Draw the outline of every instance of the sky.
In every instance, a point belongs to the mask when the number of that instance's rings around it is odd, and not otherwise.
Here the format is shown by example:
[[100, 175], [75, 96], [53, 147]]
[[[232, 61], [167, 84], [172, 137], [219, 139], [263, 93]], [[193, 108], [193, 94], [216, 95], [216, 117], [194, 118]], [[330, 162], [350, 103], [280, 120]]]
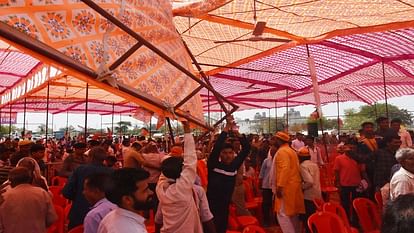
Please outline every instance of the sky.
[[[42, 113], [28, 113], [26, 119], [26, 126], [29, 130], [38, 131], [38, 126], [46, 121], [46, 112]], [[404, 97], [393, 98], [388, 100], [388, 103], [398, 106], [400, 108], [406, 109], [414, 112], [414, 105], [413, 96], [402, 96]], [[266, 116], [268, 116], [268, 109], [253, 109], [237, 112], [234, 114], [235, 118], [245, 119], [248, 118], [253, 119], [256, 112], [266, 112]], [[61, 128], [65, 128], [66, 126], [67, 117], [66, 113], [53, 115], [53, 128], [55, 131]], [[84, 126], [85, 119], [83, 114], [69, 114], [69, 124], [80, 130], [79, 126]], [[327, 117], [337, 117], [337, 103], [332, 103], [322, 106], [323, 115]], [[88, 128], [94, 128], [101, 129], [101, 115], [90, 114], [88, 117]], [[361, 106], [365, 104], [361, 102], [346, 102], [344, 103], [340, 103], [340, 115], [344, 114], [344, 109], [355, 108], [357, 109]], [[140, 128], [143, 124], [139, 121], [131, 117], [115, 115], [114, 120], [115, 123], [121, 121], [131, 121], [133, 126], [138, 125]], [[314, 106], [299, 106], [294, 108], [295, 110], [300, 111], [302, 116], [308, 116], [315, 110]], [[112, 116], [102, 116], [102, 125], [104, 129], [107, 127], [111, 128]], [[22, 128], [23, 118], [23, 113], [18, 113], [17, 119], [18, 127]], [[285, 108], [277, 108], [278, 116], [282, 116], [286, 112]], [[52, 127], [52, 115], [49, 113], [49, 127]], [[275, 117], [275, 110], [271, 109], [270, 116]], [[157, 120], [153, 117], [153, 125]], [[380, 101], [379, 103], [384, 103], [384, 101]]]

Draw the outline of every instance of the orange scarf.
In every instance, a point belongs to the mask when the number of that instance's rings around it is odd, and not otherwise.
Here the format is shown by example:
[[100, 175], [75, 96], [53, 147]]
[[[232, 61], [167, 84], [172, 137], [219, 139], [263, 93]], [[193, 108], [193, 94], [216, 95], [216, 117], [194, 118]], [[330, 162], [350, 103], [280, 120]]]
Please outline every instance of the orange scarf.
[[373, 152], [377, 150], [378, 148], [377, 142], [376, 142], [375, 138], [371, 139], [367, 138], [365, 138], [364, 137], [363, 142], [369, 149], [369, 150]]

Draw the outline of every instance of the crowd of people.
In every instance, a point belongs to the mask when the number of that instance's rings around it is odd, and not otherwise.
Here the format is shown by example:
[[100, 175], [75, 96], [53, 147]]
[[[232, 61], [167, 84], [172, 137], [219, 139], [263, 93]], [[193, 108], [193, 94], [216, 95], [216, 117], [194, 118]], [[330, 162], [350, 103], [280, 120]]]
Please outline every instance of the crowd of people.
[[[281, 130], [272, 135], [245, 135], [235, 131], [235, 122], [230, 116], [220, 134], [212, 133], [209, 139], [195, 140], [188, 123], [183, 121], [185, 134], [183, 139], [172, 145], [143, 137], [125, 139], [121, 141], [103, 140], [91, 140], [87, 143], [67, 138], [55, 143], [51, 140], [45, 143], [28, 140], [7, 140], [0, 144], [0, 177], [2, 182], [0, 203], [0, 232], [10, 233], [33, 232], [43, 232], [56, 221], [57, 215], [53, 207], [53, 195], [45, 177], [46, 161], [61, 161], [62, 165], [55, 174], [68, 179], [60, 193], [72, 203], [68, 216], [68, 231], [83, 224], [85, 233], [120, 233], [147, 232], [148, 219], [153, 213], [155, 232], [170, 233], [224, 233], [228, 230], [232, 207], [237, 215], [244, 216], [260, 215], [246, 206], [246, 181], [250, 182], [254, 193], [262, 197], [260, 212], [261, 224], [265, 227], [278, 224], [284, 233], [310, 232], [307, 226], [307, 220], [316, 210], [315, 199], [326, 198], [321, 182], [324, 171], [331, 171], [333, 183], [337, 188], [341, 205], [345, 210], [353, 226], [358, 227], [358, 221], [352, 211], [352, 200], [358, 197], [374, 198], [374, 193], [381, 193], [383, 201], [388, 204], [384, 214], [384, 232], [391, 233], [413, 232], [414, 225], [394, 228], [393, 224], [406, 224], [414, 219], [412, 203], [414, 192], [414, 151], [410, 134], [400, 127], [402, 122], [398, 119], [378, 118], [376, 122], [363, 122], [358, 135], [323, 136], [319, 138], [299, 133], [292, 135]], [[400, 211], [406, 218], [406, 222], [398, 218]]]

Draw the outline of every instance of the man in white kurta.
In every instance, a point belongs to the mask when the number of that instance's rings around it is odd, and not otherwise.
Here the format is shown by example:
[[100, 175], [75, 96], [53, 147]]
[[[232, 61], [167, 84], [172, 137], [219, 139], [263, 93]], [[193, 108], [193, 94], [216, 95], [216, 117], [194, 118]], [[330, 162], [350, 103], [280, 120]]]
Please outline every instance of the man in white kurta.
[[161, 205], [161, 209], [163, 217], [163, 225], [161, 229], [161, 233], [203, 233], [203, 230], [196, 203], [194, 196], [193, 187], [196, 177], [196, 171], [197, 159], [194, 140], [193, 136], [191, 135], [188, 123], [183, 123], [185, 131], [184, 142], [184, 157], [182, 169], [179, 177], [175, 179], [167, 178], [162, 172], [157, 185], [156, 192]]

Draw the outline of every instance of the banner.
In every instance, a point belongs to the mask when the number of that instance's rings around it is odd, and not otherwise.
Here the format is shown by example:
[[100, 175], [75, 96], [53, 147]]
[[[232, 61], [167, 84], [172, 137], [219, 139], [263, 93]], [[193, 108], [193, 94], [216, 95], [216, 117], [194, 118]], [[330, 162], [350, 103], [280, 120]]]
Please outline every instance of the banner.
[[11, 113], [11, 117], [10, 118], [10, 113], [8, 112], [2, 112], [1, 115], [1, 124], [16, 124], [17, 122], [17, 112]]

